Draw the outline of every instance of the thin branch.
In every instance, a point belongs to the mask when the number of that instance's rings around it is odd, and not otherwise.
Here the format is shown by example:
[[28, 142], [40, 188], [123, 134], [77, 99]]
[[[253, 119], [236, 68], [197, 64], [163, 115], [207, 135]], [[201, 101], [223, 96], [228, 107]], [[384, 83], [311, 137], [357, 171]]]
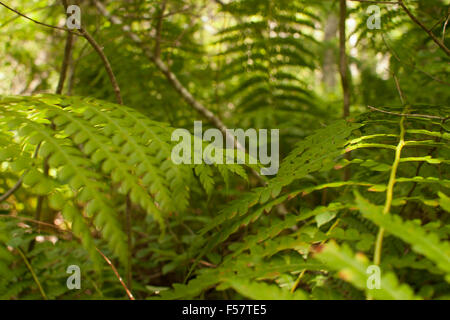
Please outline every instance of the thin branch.
[[[62, 229], [55, 225], [32, 219], [24, 217], [8, 215], [0, 215], [0, 218], [5, 218], [16, 219], [28, 222], [34, 223], [34, 224], [46, 226], [52, 228], [57, 231], [63, 233], [68, 233], [80, 242], [82, 240], [76, 236], [72, 231]], [[101, 250], [94, 246], [96, 250], [108, 264], [111, 268], [115, 274], [119, 281], [126, 291], [127, 295], [130, 300], [135, 300], [134, 296], [125, 284], [122, 279], [120, 275], [114, 265], [110, 260]]]
[[339, 35], [340, 51], [339, 49], [340, 57], [340, 64], [339, 62], [340, 70], [340, 74], [343, 93], [344, 102], [343, 109], [343, 117], [346, 118], [350, 115], [350, 95], [348, 73], [348, 62], [346, 50], [346, 25], [347, 7], [346, 0], [340, 0], [340, 12], [339, 31]]
[[[350, 116], [350, 89], [348, 75], [348, 61], [346, 49], [346, 27], [347, 9], [347, 5], [346, 0], [340, 0], [340, 8], [339, 31], [339, 67], [343, 97], [343, 118], [345, 119]], [[346, 181], [350, 179], [350, 170], [347, 166], [344, 171], [344, 175], [343, 179]], [[346, 153], [346, 159], [350, 161], [351, 159], [351, 153]]]
[[435, 81], [445, 85], [450, 86], [450, 83], [440, 79], [429, 73], [421, 69], [420, 69], [414, 64], [403, 61], [393, 49], [387, 42], [385, 36], [387, 36], [383, 33], [381, 33], [381, 36], [385, 45], [394, 58], [399, 62], [409, 67], [422, 73], [427, 76], [431, 79]]
[[4, 201], [10, 197], [13, 194], [22, 186], [23, 180], [23, 176], [22, 176], [11, 189], [9, 189], [6, 193], [1, 196], [0, 197], [0, 203]]
[[403, 0], [399, 0], [399, 4], [403, 9], [406, 13], [413, 21], [415, 23], [425, 31], [440, 48], [449, 56], [450, 56], [450, 51], [440, 39], [435, 36], [433, 32], [427, 29], [425, 25], [416, 18], [404, 3]]
[[443, 30], [442, 33], [442, 43], [444, 43], [445, 39], [446, 30], [450, 17], [450, 8], [449, 6], [447, 18], [444, 24]]
[[40, 282], [35, 272], [22, 250], [19, 248], [17, 248], [17, 250], [25, 263], [33, 278], [42, 296], [45, 300], [48, 300], [48, 297], [47, 297], [45, 292], [42, 287]]
[[[27, 15], [26, 16], [32, 13], [43, 10], [57, 6], [58, 4], [54, 3], [56, 4], [46, 5], [48, 6], [39, 7], [29, 11], [23, 15]], [[2, 28], [6, 26], [8, 24], [22, 17], [20, 16], [14, 16], [14, 17], [8, 20], [2, 24], [1, 23], [0, 28]]]
[[128, 247], [127, 262], [127, 284], [131, 291], [132, 288], [132, 231], [131, 210], [132, 206], [131, 202], [130, 197], [131, 196], [127, 195], [126, 202], [126, 223], [127, 243]]
[[400, 2], [396, 1], [383, 1], [367, 0], [350, 0], [348, 1], [364, 3], [379, 4], [400, 4]]
[[73, 34], [69, 33], [67, 33], [66, 43], [65, 47], [64, 56], [61, 68], [58, 85], [56, 91], [57, 94], [62, 94], [63, 89], [67, 74], [68, 67], [70, 63], [73, 45], [74, 37], [73, 39]]
[[[192, 12], [196, 7], [197, 6], [193, 5], [189, 7], [185, 7], [182, 9], [176, 10], [169, 12], [168, 12], [161, 16], [164, 18], [176, 15], [176, 14], [185, 13], [190, 13], [190, 15], [196, 15]], [[154, 20], [155, 18], [156, 17], [148, 16], [149, 17], [144, 16], [140, 16], [136, 14], [128, 13], [124, 13], [121, 17], [125, 19], [141, 20], [150, 21]]]
[[402, 105], [405, 105], [405, 101], [406, 101], [402, 90], [400, 84], [396, 75], [394, 73], [393, 75], [395, 82], [398, 93], [401, 101]]
[[81, 28], [80, 31], [81, 33], [90, 44], [97, 53], [103, 62], [105, 68], [107, 72], [115, 94], [118, 104], [123, 104], [123, 100], [122, 100], [120, 88], [117, 81], [112, 69], [111, 65], [108, 59], [104, 53], [102, 48], [88, 32], [83, 28]]
[[[414, 15], [408, 8], [403, 1], [404, 0], [395, 1], [397, 2], [385, 1], [381, 1], [361, 0], [348, 0], [351, 1], [364, 3], [385, 4], [391, 4], [396, 5], [394, 4], [400, 5], [405, 12], [411, 19], [414, 23], [415, 23], [426, 32], [439, 47], [449, 56], [450, 56], [450, 49], [449, 49], [445, 46], [444, 41], [442, 41], [437, 37], [434, 34], [431, 30], [430, 30], [416, 17]], [[341, 0], [342, 3], [343, 0]]]
[[37, 24], [51, 28], [61, 30], [75, 34], [79, 36], [83, 36], [91, 45], [98, 54], [102, 60], [104, 64], [113, 87], [117, 100], [119, 104], [123, 104], [119, 86], [115, 77], [108, 59], [105, 55], [102, 48], [88, 32], [81, 26], [79, 33], [74, 31], [67, 28], [63, 28], [50, 25], [43, 23], [28, 17], [27, 16], [12, 8], [11, 8], [0, 1], [0, 5], [2, 5], [8, 9], [25, 18]]
[[[6, 192], [6, 193], [1, 196], [0, 197], [0, 203], [6, 200], [19, 189], [22, 185], [24, 177], [26, 173], [25, 171], [13, 187]], [[35, 159], [37, 156], [40, 149], [41, 143], [39, 143], [36, 148], [34, 152], [32, 157]]]
[[12, 8], [6, 5], [2, 2], [0, 0], [0, 5], [4, 6], [4, 7], [13, 12], [14, 12], [22, 17], [31, 21], [39, 25], [41, 25], [50, 28], [68, 32], [73, 34], [80, 35], [79, 33], [67, 28], [50, 25], [36, 20], [31, 18]]
[[103, 258], [110, 266], [113, 271], [120, 282], [125, 290], [130, 300], [135, 300], [134, 296], [128, 288], [123, 281], [123, 280], [115, 267], [109, 259], [109, 258], [104, 255], [98, 248], [95, 248], [98, 252]]
[[448, 117], [444, 118], [442, 117], [430, 115], [418, 114], [411, 114], [399, 113], [383, 110], [372, 106], [368, 106], [369, 109], [383, 113], [397, 116], [406, 117], [417, 117], [422, 118], [435, 119], [439, 120], [446, 121], [450, 118]]

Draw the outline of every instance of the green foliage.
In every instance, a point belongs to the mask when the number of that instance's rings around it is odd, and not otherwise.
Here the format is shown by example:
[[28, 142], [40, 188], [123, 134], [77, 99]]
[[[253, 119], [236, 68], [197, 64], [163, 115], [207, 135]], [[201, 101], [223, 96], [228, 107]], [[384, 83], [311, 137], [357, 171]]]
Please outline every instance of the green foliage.
[[[315, 62], [313, 48], [317, 46], [317, 40], [311, 36], [317, 17], [300, 3], [288, 1], [265, 1], [238, 1], [225, 5], [223, 9], [233, 15], [238, 23], [223, 29], [216, 35], [220, 38], [215, 43], [219, 51], [219, 64], [221, 61], [224, 69], [219, 71], [220, 81], [226, 84], [227, 89], [222, 98], [226, 101], [237, 101], [236, 106], [238, 113], [252, 120], [249, 124], [264, 129], [269, 123], [288, 128], [291, 124], [283, 123], [288, 113], [293, 118], [290, 122], [305, 120], [306, 114], [310, 117], [323, 115], [316, 106], [317, 99], [298, 75], [302, 73], [304, 69], [313, 69]], [[296, 15], [291, 14], [296, 11]]]
[[[127, 299], [126, 285], [137, 299], [382, 299], [450, 299], [450, 148], [448, 56], [399, 6], [381, 4], [381, 29], [367, 29], [367, 4], [349, 1], [346, 45], [349, 58], [351, 116], [342, 121], [342, 93], [338, 83], [338, 2], [303, 0], [163, 1], [101, 1], [110, 12], [119, 17], [134, 34], [134, 38], [91, 7], [83, 4], [83, 23], [109, 59], [125, 103], [117, 106], [107, 72], [97, 53], [80, 37], [74, 44], [64, 95], [47, 94], [56, 86], [63, 57], [65, 32], [35, 25], [0, 6], [0, 54], [5, 61], [0, 70], [0, 299]], [[280, 129], [280, 169], [275, 177], [257, 177], [258, 165], [216, 164], [175, 165], [171, 159], [173, 128], [191, 128], [194, 120], [203, 120], [203, 130], [219, 125], [211, 114], [230, 128]], [[442, 0], [405, 2], [408, 8], [444, 44], [448, 44], [447, 7]], [[66, 15], [61, 7], [37, 0], [31, 4], [10, 0], [10, 5], [38, 20], [57, 26]], [[82, 290], [69, 290], [66, 285], [68, 265], [78, 265], [82, 272]], [[380, 289], [369, 289], [370, 268], [377, 264], [380, 269]], [[161, 72], [151, 55], [156, 55], [170, 70]], [[196, 112], [199, 105], [205, 108], [209, 122]]]
[[[397, 131], [392, 124], [400, 121], [398, 116], [387, 116], [377, 112], [363, 115], [355, 124], [340, 121], [320, 130], [300, 143], [284, 161], [276, 178], [270, 180], [266, 187], [257, 189], [230, 204], [204, 228], [191, 256], [198, 252], [196, 263], [217, 246], [223, 245], [220, 251], [229, 253], [223, 259], [223, 266], [229, 261], [238, 264], [239, 259], [248, 255], [262, 263], [297, 252], [310, 260], [314, 255], [316, 245], [332, 239], [346, 244], [342, 252], [336, 245], [327, 245], [324, 253], [317, 256], [325, 265], [320, 270], [338, 271], [341, 278], [363, 291], [370, 297], [378, 299], [408, 299], [417, 298], [411, 287], [398, 284], [398, 276], [395, 272], [398, 266], [402, 279], [406, 277], [404, 267], [431, 271], [431, 279], [446, 278], [448, 273], [447, 265], [450, 257], [446, 231], [438, 231], [447, 220], [445, 216], [438, 217], [426, 207], [438, 208], [448, 187], [448, 170], [441, 168], [445, 175], [434, 179], [433, 174], [438, 175], [437, 166], [449, 166], [437, 158], [448, 159], [448, 144], [440, 142], [446, 134], [441, 124], [426, 118], [408, 118], [406, 122], [407, 132], [406, 147], [397, 173], [392, 212], [386, 216], [382, 214], [383, 207], [371, 205], [359, 195], [355, 200], [351, 191], [358, 190], [377, 202], [383, 201], [383, 195], [388, 191], [387, 182], [390, 176], [393, 155], [398, 137]], [[371, 222], [405, 242], [401, 243], [387, 236], [383, 253], [383, 264], [382, 289], [373, 292], [366, 287], [367, 276], [366, 269], [370, 264], [366, 255], [371, 256], [375, 241], [377, 229]], [[214, 281], [218, 284], [223, 282], [220, 277], [213, 281], [212, 273], [201, 273], [185, 287], [176, 287], [176, 297], [169, 292], [163, 293], [165, 298], [192, 298], [193, 288], [199, 289], [199, 282], [209, 289]], [[351, 166], [353, 180], [328, 182], [309, 186], [308, 175], [339, 170]], [[422, 227], [412, 222], [403, 222], [394, 211], [408, 210], [409, 206], [421, 207], [424, 213], [432, 216], [421, 218], [427, 221], [433, 217], [439, 220]], [[320, 191], [345, 188], [340, 192], [335, 192], [328, 206], [318, 207], [308, 210], [303, 207], [309, 202], [298, 198], [307, 198]], [[406, 258], [411, 262], [402, 265], [393, 257], [409, 247], [419, 254]], [[297, 268], [280, 270], [275, 280], [279, 282], [285, 276], [291, 277], [302, 270]], [[285, 216], [276, 217], [280, 203], [294, 210]], [[241, 286], [235, 288], [239, 293], [252, 297], [253, 286], [246, 284], [243, 290]], [[231, 235], [242, 233], [244, 225], [248, 229], [241, 240], [226, 244]], [[432, 175], [411, 177], [410, 172], [415, 170]], [[353, 157], [350, 162], [342, 155], [354, 150]], [[447, 115], [448, 110], [436, 109], [434, 115]], [[298, 215], [294, 209], [299, 203], [303, 208]], [[226, 278], [240, 278], [238, 272]], [[383, 134], [372, 134], [375, 130], [379, 132], [391, 132]], [[352, 250], [359, 250], [355, 259]], [[431, 267], [434, 262], [441, 270]], [[420, 194], [427, 194], [430, 198], [425, 198]], [[297, 199], [297, 205], [290, 205]], [[358, 208], [361, 213], [354, 213]], [[411, 154], [419, 154], [414, 158]]]
[[[182, 212], [187, 208], [189, 196], [189, 186], [195, 179], [194, 171], [187, 166], [176, 166], [170, 159], [173, 144], [170, 140], [170, 128], [148, 119], [132, 109], [97, 100], [72, 97], [44, 96], [36, 98], [17, 97], [3, 98], [0, 102], [1, 126], [6, 137], [2, 145], [7, 150], [12, 147], [23, 151], [17, 154], [4, 154], [3, 159], [6, 170], [18, 177], [23, 175], [23, 183], [26, 190], [35, 196], [48, 195], [50, 209], [61, 211], [65, 219], [73, 223], [73, 232], [81, 238], [86, 248], [95, 256], [96, 254], [88, 225], [87, 218], [102, 232], [110, 247], [122, 262], [126, 262], [127, 251], [126, 238], [117, 213], [124, 210], [123, 202], [116, 201], [117, 197], [129, 197], [131, 204], [160, 224], [164, 231], [164, 217], [175, 210]], [[213, 182], [206, 180], [204, 170], [196, 168], [202, 182], [210, 189]], [[48, 168], [43, 172], [34, 167], [43, 163]], [[37, 158], [32, 157], [32, 150], [36, 150]], [[78, 206], [83, 206], [83, 212], [79, 211]]]
[[390, 273], [381, 277], [380, 284], [380, 288], [369, 289], [367, 284], [368, 276], [366, 271], [369, 265], [369, 261], [366, 256], [361, 254], [354, 256], [350, 248], [346, 247], [340, 248], [334, 243], [330, 242], [317, 257], [319, 259], [326, 263], [329, 268], [338, 272], [340, 278], [351, 283], [356, 287], [362, 290], [365, 290], [367, 295], [374, 298], [384, 300], [409, 300], [414, 299], [414, 295], [412, 289], [405, 285], [400, 285], [395, 275]]

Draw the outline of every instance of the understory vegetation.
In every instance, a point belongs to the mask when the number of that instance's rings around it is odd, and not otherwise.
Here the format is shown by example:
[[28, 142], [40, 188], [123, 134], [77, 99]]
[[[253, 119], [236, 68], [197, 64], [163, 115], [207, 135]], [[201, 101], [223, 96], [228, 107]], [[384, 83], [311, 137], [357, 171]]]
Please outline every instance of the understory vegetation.
[[[301, 300], [418, 299], [450, 299], [450, 94], [448, 34], [450, 12], [449, 1], [436, 0], [377, 3], [381, 15], [373, 16], [372, 1], [322, 0], [222, 0], [32, 1], [0, 0], [0, 220], [0, 299], [297, 299]], [[261, 175], [262, 163], [209, 163], [176, 164], [172, 158], [174, 128], [188, 129], [194, 140], [193, 121], [202, 121], [204, 130], [216, 128], [226, 135], [226, 128], [279, 130], [279, 171], [273, 176]], [[81, 10], [81, 28], [67, 27], [67, 7], [76, 4]], [[74, 289], [68, 285], [68, 266], [79, 266], [82, 287]], [[379, 28], [372, 25], [379, 18]]]

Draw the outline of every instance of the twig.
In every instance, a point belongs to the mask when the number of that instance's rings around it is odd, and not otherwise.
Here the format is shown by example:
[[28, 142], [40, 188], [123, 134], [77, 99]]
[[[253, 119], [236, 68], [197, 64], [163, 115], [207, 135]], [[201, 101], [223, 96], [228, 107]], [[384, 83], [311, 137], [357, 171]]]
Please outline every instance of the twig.
[[[348, 75], [348, 60], [346, 50], [346, 27], [347, 9], [347, 5], [346, 0], [340, 0], [340, 8], [339, 31], [339, 67], [343, 97], [343, 118], [345, 119], [349, 117], [350, 113], [350, 91]], [[345, 181], [349, 180], [351, 173], [349, 167], [346, 167], [343, 174]], [[351, 154], [347, 153], [345, 156], [347, 160], [351, 161]]]
[[394, 73], [393, 75], [394, 79], [399, 96], [401, 101], [402, 105], [405, 105], [405, 98], [402, 90], [400, 86], [400, 84], [396, 75]]
[[119, 87], [113, 72], [110, 64], [101, 47], [89, 33], [81, 26], [79, 33], [74, 31], [67, 28], [63, 28], [54, 26], [40, 22], [31, 18], [30, 18], [16, 10], [7, 6], [0, 1], [0, 5], [2, 5], [8, 9], [25, 18], [37, 24], [51, 28], [61, 30], [84, 37], [91, 45], [98, 54], [102, 60], [104, 64], [113, 87], [117, 100], [119, 104], [123, 104], [123, 103]]
[[102, 61], [110, 79], [118, 104], [123, 104], [123, 100], [122, 100], [120, 88], [117, 81], [112, 69], [112, 68], [108, 59], [104, 53], [102, 48], [88, 32], [83, 28], [81, 28], [80, 31], [81, 33], [90, 44], [100, 57]]
[[[13, 187], [6, 192], [6, 193], [1, 196], [0, 197], [0, 203], [6, 200], [7, 199], [19, 189], [22, 185], [24, 177], [26, 173], [25, 171]], [[33, 154], [33, 158], [36, 158], [40, 149], [41, 143], [39, 143], [36, 148]]]
[[50, 25], [36, 20], [31, 18], [12, 8], [6, 5], [2, 2], [0, 0], [0, 4], [9, 10], [14, 12], [22, 17], [31, 21], [35, 23], [49, 28], [65, 31], [73, 34], [80, 35], [79, 33], [67, 28]]
[[434, 33], [427, 28], [422, 22], [415, 17], [402, 0], [399, 0], [395, 2], [386, 1], [382, 1], [360, 0], [348, 0], [351, 1], [365, 3], [387, 4], [400, 5], [405, 12], [411, 19], [414, 23], [415, 23], [426, 32], [439, 47], [449, 56], [450, 56], [450, 49], [449, 49], [445, 46], [444, 42], [434, 35]]
[[444, 24], [443, 30], [442, 33], [442, 43], [444, 43], [445, 39], [446, 30], [450, 17], [450, 8], [449, 6], [447, 18]]
[[346, 0], [340, 0], [340, 11], [339, 32], [339, 36], [340, 50], [339, 49], [340, 56], [340, 74], [343, 93], [344, 100], [343, 113], [343, 117], [346, 118], [350, 115], [350, 96], [348, 74], [348, 66], [346, 48], [346, 23], [347, 7]]
[[104, 255], [98, 248], [95, 248], [104, 259], [110, 266], [118, 279], [122, 285], [126, 292], [130, 300], [135, 300], [134, 296], [132, 294], [123, 281], [120, 275], [115, 267], [109, 259], [109, 258]]
[[44, 300], [48, 300], [48, 298], [46, 295], [45, 291], [44, 291], [38, 278], [31, 265], [23, 252], [20, 248], [17, 248], [17, 250], [25, 263], [33, 278]]
[[414, 64], [408, 63], [402, 60], [389, 44], [387, 42], [384, 33], [381, 33], [381, 36], [385, 45], [394, 58], [399, 62], [407, 66], [424, 74], [435, 81], [445, 85], [450, 86], [450, 83], [440, 79], [425, 71], [421, 69], [417, 68], [418, 67]]
[[403, 9], [406, 13], [413, 21], [415, 23], [425, 31], [440, 48], [449, 56], [450, 56], [450, 49], [447, 48], [443, 42], [435, 36], [433, 32], [427, 29], [425, 25], [417, 19], [407, 7], [404, 3], [403, 0], [399, 0], [399, 4]]
[[[57, 6], [58, 4], [54, 3], [56, 4], [53, 4], [41, 7], [36, 8], [25, 13], [25, 15], [28, 15], [35, 12], [50, 8]], [[21, 16], [14, 16], [14, 17], [4, 22], [0, 25], [0, 28], [2, 28], [13, 21], [14, 21], [17, 19], [21, 18]]]
[[10, 197], [13, 194], [22, 186], [23, 180], [23, 176], [22, 176], [11, 189], [9, 189], [6, 193], [1, 196], [0, 197], [0, 203], [4, 201]]
[[126, 223], [127, 243], [128, 247], [127, 262], [127, 284], [131, 291], [132, 288], [132, 229], [131, 214], [131, 210], [132, 206], [129, 194], [128, 193], [126, 200]]
[[[66, 233], [68, 233], [80, 242], [81, 242], [81, 239], [76, 236], [72, 231], [60, 229], [58, 226], [40, 221], [24, 217], [8, 215], [0, 215], [0, 218], [9, 218], [16, 219], [32, 223], [49, 227], [54, 229], [59, 232]], [[110, 260], [101, 250], [94, 246], [96, 250], [108, 264], [111, 268], [115, 274], [121, 284], [124, 288], [130, 300], [135, 300], [134, 296], [125, 284], [122, 279], [120, 275], [114, 265]]]
[[69, 64], [70, 63], [73, 44], [73, 35], [69, 32], [67, 35], [63, 62], [61, 68], [59, 80], [58, 85], [56, 91], [57, 94], [62, 94]]
[[350, 0], [348, 1], [357, 2], [365, 3], [380, 4], [401, 4], [397, 1], [383, 1], [367, 0]]
[[[207, 267], [212, 268], [217, 268], [217, 265], [213, 264], [203, 260], [199, 260], [201, 261], [198, 261], [198, 263]], [[195, 259], [192, 259], [189, 261], [194, 262], [195, 262]]]
[[436, 119], [444, 121], [446, 121], [450, 118], [448, 117], [444, 118], [442, 117], [430, 115], [418, 114], [408, 114], [393, 112], [380, 109], [372, 106], [368, 106], [368, 108], [373, 110], [376, 111], [392, 115], [406, 117], [418, 117], [423, 118]]
[[414, 23], [415, 23], [426, 32], [439, 47], [449, 56], [450, 56], [450, 49], [449, 49], [445, 46], [444, 42], [434, 35], [435, 34], [431, 31], [419, 20], [413, 14], [408, 8], [403, 1], [404, 0], [398, 0], [397, 2], [383, 1], [360, 0], [359, 0], [349, 0], [352, 1], [364, 3], [368, 3], [389, 4], [396, 4], [400, 5], [405, 12], [411, 19]]

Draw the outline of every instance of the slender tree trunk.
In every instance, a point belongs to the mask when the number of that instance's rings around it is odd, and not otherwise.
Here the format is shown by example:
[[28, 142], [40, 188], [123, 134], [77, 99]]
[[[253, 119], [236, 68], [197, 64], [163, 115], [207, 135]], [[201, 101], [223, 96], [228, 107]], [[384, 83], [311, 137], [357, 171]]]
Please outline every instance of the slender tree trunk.
[[324, 42], [327, 47], [324, 53], [323, 59], [322, 70], [322, 81], [325, 86], [327, 91], [332, 91], [336, 86], [336, 75], [337, 71], [336, 64], [336, 55], [334, 47], [332, 44], [333, 40], [336, 39], [338, 28], [339, 23], [338, 18], [332, 11], [330, 13], [325, 23], [326, 23], [324, 33]]
[[[346, 28], [347, 6], [346, 0], [340, 0], [340, 19], [339, 24], [340, 62], [339, 64], [340, 68], [341, 83], [343, 92], [343, 118], [345, 119], [349, 117], [350, 113], [350, 91], [348, 75], [348, 60], [346, 50]], [[351, 174], [350, 170], [347, 166], [344, 170], [344, 180], [347, 181], [350, 179]], [[352, 158], [349, 152], [345, 156], [348, 161]]]
[[341, 82], [343, 93], [343, 117], [346, 118], [350, 115], [350, 91], [348, 75], [348, 60], [346, 50], [346, 27], [347, 5], [346, 0], [340, 0], [340, 12], [339, 31], [340, 53], [340, 70]]

